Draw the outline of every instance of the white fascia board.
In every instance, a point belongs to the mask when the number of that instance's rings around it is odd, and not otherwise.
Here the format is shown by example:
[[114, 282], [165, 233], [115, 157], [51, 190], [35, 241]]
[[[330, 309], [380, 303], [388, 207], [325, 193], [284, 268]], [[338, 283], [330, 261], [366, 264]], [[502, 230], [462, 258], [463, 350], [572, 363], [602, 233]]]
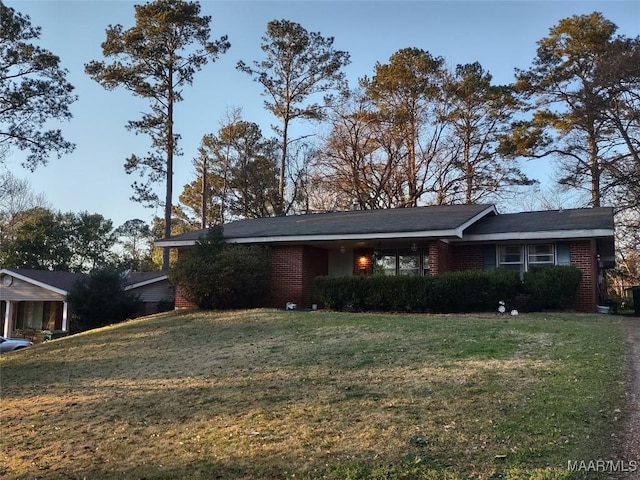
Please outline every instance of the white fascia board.
[[614, 237], [614, 229], [592, 229], [590, 230], [567, 230], [547, 231], [525, 232], [511, 232], [483, 234], [469, 234], [464, 236], [463, 241], [497, 241], [520, 240], [538, 240], [561, 239], [584, 238], [609, 237]]
[[298, 243], [318, 241], [337, 241], [360, 240], [378, 240], [391, 239], [414, 238], [435, 238], [455, 236], [457, 235], [455, 230], [441, 230], [437, 231], [422, 231], [404, 232], [382, 233], [358, 234], [330, 235], [309, 235], [287, 236], [276, 236], [233, 238], [227, 239], [227, 242], [232, 243]]
[[459, 238], [463, 238], [464, 232], [465, 229], [477, 222], [477, 221], [491, 213], [498, 215], [497, 211], [494, 205], [491, 205], [477, 214], [473, 217], [465, 222], [455, 229], [456, 235]]
[[181, 247], [194, 246], [198, 240], [158, 240], [154, 242], [155, 246], [160, 248], [167, 247]]
[[39, 281], [33, 279], [27, 276], [22, 275], [13, 271], [9, 269], [0, 269], [0, 274], [5, 274], [21, 280], [47, 290], [66, 296], [69, 295], [67, 291]]
[[[320, 235], [272, 236], [252, 237], [230, 238], [224, 239], [229, 243], [247, 244], [254, 243], [298, 243], [318, 241], [336, 241], [359, 240], [375, 240], [405, 238], [436, 238], [456, 236], [461, 237], [456, 228], [452, 230], [423, 231], [401, 232], [379, 233], [360, 234], [356, 233], [352, 234], [324, 234]], [[196, 240], [185, 240], [179, 241], [163, 240], [155, 241], [155, 245], [159, 247], [181, 247], [192, 246], [196, 244]]]
[[125, 286], [124, 291], [142, 287], [151, 284], [164, 280], [168, 279], [168, 275], [163, 275], [158, 277], [157, 277], [140, 282], [133, 284], [132, 284]]

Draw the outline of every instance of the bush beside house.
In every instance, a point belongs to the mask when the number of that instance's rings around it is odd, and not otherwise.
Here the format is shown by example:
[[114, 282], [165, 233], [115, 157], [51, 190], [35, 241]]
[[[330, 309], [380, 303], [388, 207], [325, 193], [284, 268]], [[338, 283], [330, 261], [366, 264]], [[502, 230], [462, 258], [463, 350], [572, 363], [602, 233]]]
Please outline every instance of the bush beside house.
[[95, 270], [89, 275], [75, 282], [67, 297], [68, 302], [73, 303], [73, 311], [70, 331], [82, 331], [121, 322], [129, 318], [135, 317], [140, 305], [138, 296], [126, 291], [123, 276], [118, 270], [113, 269]]
[[268, 248], [256, 246], [248, 246], [227, 244], [223, 239], [221, 227], [211, 229], [193, 248], [181, 255], [170, 273], [171, 281], [180, 287], [180, 292], [183, 298], [202, 309], [249, 308], [263, 306], [269, 301], [271, 270]]
[[373, 275], [367, 276], [318, 277], [315, 282], [317, 300], [320, 305], [337, 310], [352, 309], [358, 311], [404, 312], [409, 311], [443, 313], [478, 312], [495, 311], [499, 302], [503, 301], [508, 305], [514, 305], [519, 297], [526, 293], [535, 309], [573, 309], [582, 273], [577, 268], [570, 266], [536, 267], [522, 282], [518, 271], [503, 269], [488, 271], [470, 271], [450, 272], [425, 277]]
[[573, 266], [533, 266], [524, 274], [523, 283], [524, 291], [530, 298], [530, 309], [538, 311], [547, 309], [556, 310], [562, 310], [573, 309], [576, 303], [578, 290], [582, 277], [582, 272], [577, 268]]

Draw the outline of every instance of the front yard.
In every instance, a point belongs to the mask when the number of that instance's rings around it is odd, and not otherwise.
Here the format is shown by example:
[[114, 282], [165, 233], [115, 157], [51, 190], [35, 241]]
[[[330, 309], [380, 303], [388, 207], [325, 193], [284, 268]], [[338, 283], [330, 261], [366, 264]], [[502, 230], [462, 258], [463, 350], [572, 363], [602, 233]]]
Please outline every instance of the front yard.
[[[39, 345], [1, 357], [0, 477], [5, 479], [68, 478], [225, 479], [319, 478], [336, 479], [581, 479], [584, 473], [568, 470], [569, 462], [620, 458], [628, 373], [622, 324], [615, 316], [570, 314], [478, 316], [375, 315], [257, 310], [253, 311], [165, 313]], [[606, 478], [622, 478], [614, 472]]]

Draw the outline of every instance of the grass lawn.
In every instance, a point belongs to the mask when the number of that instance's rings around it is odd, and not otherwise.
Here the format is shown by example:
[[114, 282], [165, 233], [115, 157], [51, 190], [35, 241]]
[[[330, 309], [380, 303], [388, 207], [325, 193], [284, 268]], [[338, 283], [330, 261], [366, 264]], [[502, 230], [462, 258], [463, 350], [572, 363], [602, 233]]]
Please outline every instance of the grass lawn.
[[522, 315], [517, 317], [388, 315], [258, 310], [254, 311], [166, 313], [46, 343], [1, 357], [0, 479], [216, 479], [326, 478], [331, 479], [581, 479], [584, 474], [568, 471], [568, 462], [620, 458], [627, 378], [623, 326], [615, 316], [570, 314]]

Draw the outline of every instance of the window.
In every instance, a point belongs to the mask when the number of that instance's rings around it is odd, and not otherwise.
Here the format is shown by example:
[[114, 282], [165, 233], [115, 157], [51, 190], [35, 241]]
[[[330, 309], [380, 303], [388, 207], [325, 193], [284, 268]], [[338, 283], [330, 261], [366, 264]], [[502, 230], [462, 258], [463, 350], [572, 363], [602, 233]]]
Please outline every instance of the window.
[[[502, 245], [498, 247], [498, 267], [516, 270], [522, 273], [527, 270], [533, 265], [556, 265], [555, 252], [554, 244], [532, 244], [530, 245]], [[486, 265], [486, 258], [485, 259], [485, 267]], [[485, 257], [487, 256], [485, 251]]]
[[524, 271], [524, 267], [523, 246], [519, 245], [507, 245], [499, 247], [499, 261], [498, 265], [500, 268], [504, 268], [516, 270], [522, 272]]
[[553, 245], [549, 244], [543, 244], [539, 245], [528, 245], [528, 265], [554, 265], [554, 258]]
[[422, 251], [422, 260], [423, 276], [429, 276], [430, 274], [429, 249], [426, 249]]
[[32, 329], [41, 330], [43, 321], [44, 302], [38, 301], [23, 301], [18, 303], [18, 308], [16, 328], [21, 329]]
[[392, 249], [388, 250], [382, 250], [375, 253], [374, 260], [374, 274], [392, 276], [401, 275], [410, 276], [429, 275], [429, 265], [428, 261], [429, 255], [428, 250], [419, 250], [413, 251], [410, 249], [403, 249], [399, 250]]
[[398, 257], [398, 274], [401, 275], [412, 276], [416, 276], [420, 275], [420, 252], [414, 252], [410, 251], [400, 251]]
[[376, 274], [381, 274], [385, 275], [392, 276], [396, 275], [396, 251], [391, 251], [386, 250], [378, 253], [375, 255], [374, 272]]

